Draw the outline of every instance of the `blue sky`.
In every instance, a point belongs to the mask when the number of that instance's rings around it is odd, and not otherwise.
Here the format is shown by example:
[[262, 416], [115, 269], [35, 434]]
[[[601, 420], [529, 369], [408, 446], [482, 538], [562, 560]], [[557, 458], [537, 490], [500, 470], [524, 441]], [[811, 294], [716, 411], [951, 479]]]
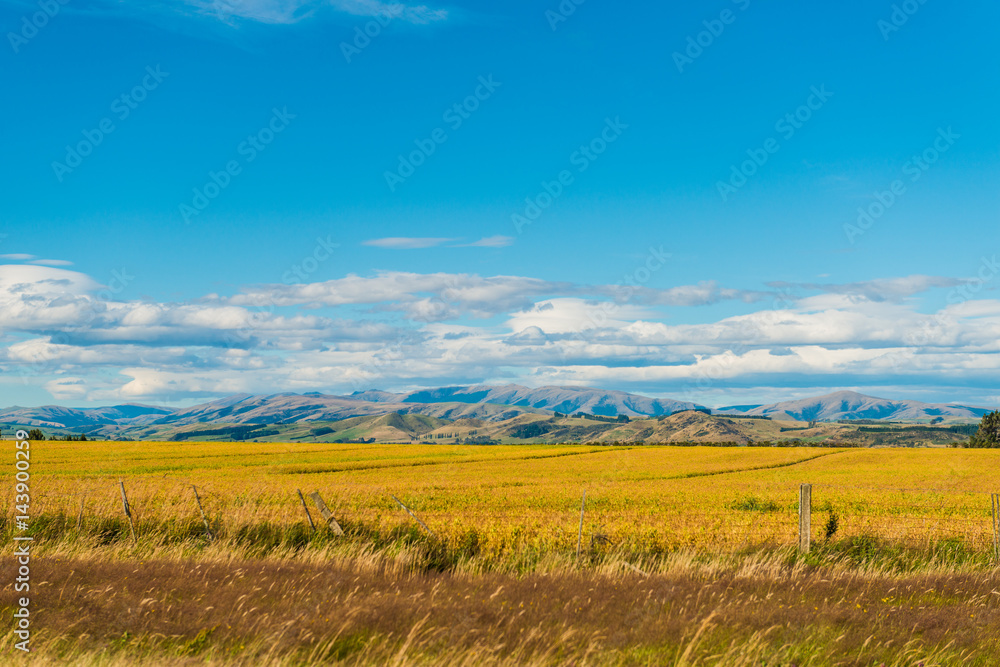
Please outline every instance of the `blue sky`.
[[0, 81], [6, 91], [0, 260], [0, 404], [95, 405], [127, 401], [181, 405], [238, 392], [319, 391], [335, 393], [477, 382], [592, 385], [720, 405], [777, 400], [848, 388], [885, 396], [998, 406], [1000, 246], [997, 5], [985, 2], [849, 2], [811, 6], [750, 0], [685, 3], [544, 2], [405, 4], [366, 0], [7, 1], [0, 1]]

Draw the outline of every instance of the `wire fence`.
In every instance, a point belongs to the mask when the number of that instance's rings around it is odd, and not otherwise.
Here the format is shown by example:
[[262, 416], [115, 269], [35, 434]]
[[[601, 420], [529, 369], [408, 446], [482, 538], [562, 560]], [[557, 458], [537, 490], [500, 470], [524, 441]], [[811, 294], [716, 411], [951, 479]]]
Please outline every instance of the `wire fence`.
[[[810, 506], [809, 538], [813, 544], [868, 536], [888, 543], [928, 548], [944, 545], [993, 554], [1000, 563], [1000, 495], [955, 489], [867, 487], [817, 484]], [[587, 513], [587, 531], [600, 542], [614, 544], [654, 544], [660, 547], [698, 546], [740, 549], [764, 545], [801, 544], [799, 501], [790, 488], [779, 496], [773, 492], [769, 498], [736, 499], [709, 505], [686, 496], [675, 503], [667, 496], [651, 507], [648, 497], [635, 507], [617, 497], [614, 503], [591, 491]], [[158, 487], [144, 486], [129, 490], [129, 507], [137, 522], [145, 526], [179, 520], [210, 521], [217, 527], [268, 522], [280, 525], [307, 521], [299, 495], [278, 490], [268, 495], [217, 490], [212, 483], [202, 485], [164, 475]], [[446, 535], [477, 530], [525, 536], [559, 536], [564, 542], [579, 520], [579, 500], [559, 507], [556, 499], [535, 502], [533, 508], [517, 504], [516, 498], [498, 512], [497, 497], [484, 497], [449, 508], [447, 491], [440, 492], [433, 503], [425, 502], [417, 490], [406, 496], [406, 502], [436, 534]], [[117, 484], [78, 490], [32, 493], [35, 518], [60, 514], [75, 517], [78, 526], [88, 519], [125, 516]], [[388, 491], [359, 498], [333, 492], [332, 513], [350, 525], [376, 525], [383, 528], [404, 525], [413, 520], [397, 510]], [[12, 509], [7, 524], [10, 532], [16, 512]]]

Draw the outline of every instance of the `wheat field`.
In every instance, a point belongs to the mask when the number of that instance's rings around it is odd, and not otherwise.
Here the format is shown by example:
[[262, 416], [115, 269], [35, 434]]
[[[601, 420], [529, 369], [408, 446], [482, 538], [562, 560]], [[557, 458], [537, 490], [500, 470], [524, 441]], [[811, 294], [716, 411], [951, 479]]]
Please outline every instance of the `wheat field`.
[[398, 497], [448, 546], [475, 541], [477, 553], [500, 556], [523, 550], [564, 550], [577, 547], [582, 493], [587, 492], [583, 534], [596, 546], [611, 546], [643, 556], [685, 548], [732, 551], [754, 546], [793, 544], [797, 538], [798, 485], [813, 483], [813, 539], [822, 539], [831, 514], [837, 515], [837, 537], [865, 535], [907, 543], [931, 543], [945, 539], [974, 551], [989, 552], [993, 540], [989, 495], [1000, 455], [988, 450], [946, 449], [841, 449], [710, 447], [591, 447], [575, 445], [492, 446], [229, 443], [70, 443], [47, 441], [33, 447], [34, 514], [78, 519], [82, 508], [84, 524], [124, 518], [118, 482], [124, 482], [136, 522], [156, 534], [169, 526], [200, 518], [192, 487], [196, 487], [210, 522], [220, 528], [265, 524], [285, 528], [308, 525], [297, 492], [319, 491], [339, 522], [382, 533], [418, 526], [391, 497]]
[[[990, 665], [1000, 653], [1000, 577], [996, 568], [989, 494], [1000, 451], [957, 449], [871, 449], [540, 445], [502, 446], [44, 441], [32, 444], [30, 533], [35, 537], [34, 572], [43, 609], [31, 664], [315, 664], [603, 664]], [[799, 484], [813, 484], [812, 552], [797, 553]], [[334, 535], [308, 496], [318, 490], [346, 534]], [[119, 483], [126, 488], [135, 530], [134, 541], [123, 509]], [[9, 584], [0, 598], [7, 619], [15, 604]], [[3, 541], [9, 547], [15, 529], [9, 512], [4, 519]], [[316, 531], [311, 530], [298, 491], [305, 493]], [[192, 487], [196, 487], [211, 537], [207, 533]], [[426, 525], [426, 530], [392, 498], [397, 498]], [[0, 642], [8, 649], [14, 640], [9, 632]]]

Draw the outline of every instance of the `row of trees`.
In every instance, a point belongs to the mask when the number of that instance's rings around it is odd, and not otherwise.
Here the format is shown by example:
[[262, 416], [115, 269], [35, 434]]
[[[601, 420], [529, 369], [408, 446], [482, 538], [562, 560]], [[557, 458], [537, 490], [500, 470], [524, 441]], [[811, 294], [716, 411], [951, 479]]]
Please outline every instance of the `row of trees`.
[[32, 441], [54, 440], [73, 441], [88, 441], [87, 435], [83, 434], [79, 435], [53, 436], [46, 438], [45, 434], [39, 429], [35, 428], [28, 431], [28, 439]]

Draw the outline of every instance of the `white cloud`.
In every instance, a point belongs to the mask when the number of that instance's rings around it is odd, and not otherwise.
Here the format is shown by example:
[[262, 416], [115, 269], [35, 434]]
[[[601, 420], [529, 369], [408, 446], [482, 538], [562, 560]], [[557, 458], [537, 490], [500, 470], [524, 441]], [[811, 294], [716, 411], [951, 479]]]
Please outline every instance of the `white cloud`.
[[400, 18], [410, 23], [422, 24], [448, 19], [448, 12], [444, 10], [432, 9], [424, 5], [407, 5], [397, 2], [383, 2], [379, 0], [330, 0], [330, 5], [341, 11], [351, 14], [362, 16]]
[[31, 296], [51, 296], [82, 295], [100, 288], [98, 283], [85, 274], [56, 268], [27, 265], [0, 265], [0, 300]]
[[497, 235], [485, 237], [471, 243], [457, 243], [462, 239], [447, 237], [388, 237], [364, 241], [362, 245], [391, 249], [422, 249], [441, 246], [449, 243], [446, 247], [458, 248], [463, 247], [486, 247], [493, 248], [506, 247], [512, 245], [516, 239], [508, 236]]
[[[923, 387], [934, 382], [992, 388], [1000, 362], [1000, 300], [977, 299], [949, 305], [934, 313], [922, 313], [912, 298], [894, 298], [928, 281], [881, 281], [894, 287], [870, 294], [837, 289], [736, 316], [672, 323], [663, 304], [699, 304], [725, 298], [747, 300], [747, 292], [726, 289], [712, 283], [635, 292], [633, 302], [615, 303], [616, 286], [560, 283], [525, 277], [385, 272], [369, 277], [350, 276], [320, 283], [250, 287], [233, 297], [212, 296], [186, 303], [105, 300], [95, 297], [103, 287], [84, 274], [54, 267], [0, 264], [0, 374], [27, 377], [64, 400], [177, 400], [239, 392], [310, 391], [476, 382], [496, 378], [524, 378], [531, 383], [593, 384], [625, 388], [653, 387], [659, 395], [755, 386], [766, 388], [807, 380], [835, 385], [893, 382]], [[365, 305], [375, 312], [367, 320], [350, 319], [340, 309]], [[476, 325], [455, 323], [458, 318], [505, 316]], [[332, 310], [320, 316], [302, 310], [314, 305]]]
[[527, 346], [544, 345], [550, 341], [549, 337], [539, 326], [529, 326], [504, 339], [504, 343], [508, 345], [522, 345]]
[[836, 294], [860, 296], [873, 301], [897, 301], [936, 288], [956, 287], [968, 281], [948, 277], [919, 275], [911, 275], [905, 277], [873, 280], [842, 284], [795, 283], [771, 282], [768, 286], [778, 288], [796, 288], [821, 291]]
[[[483, 277], [471, 274], [422, 274], [386, 271], [371, 277], [349, 276], [324, 282], [292, 285], [274, 284], [245, 288], [241, 294], [225, 299], [228, 303], [246, 306], [264, 304], [279, 306], [307, 305], [336, 306], [351, 304], [389, 304], [386, 309], [412, 313], [418, 321], [433, 321], [468, 314], [485, 317], [533, 307], [541, 299], [547, 297], [577, 297], [590, 296], [614, 300], [624, 306], [648, 305], [653, 306], [700, 306], [728, 300], [755, 302], [773, 294], [721, 288], [713, 282], [664, 289], [636, 288], [619, 285], [587, 286], [564, 282], [555, 282], [520, 276], [501, 276]], [[427, 300], [439, 302], [432, 309]], [[429, 312], [438, 313], [437, 317], [427, 317]]]
[[215, 19], [231, 26], [244, 22], [249, 22], [270, 25], [284, 25], [295, 24], [328, 11], [338, 12], [359, 17], [382, 17], [383, 23], [387, 18], [411, 24], [420, 25], [447, 20], [449, 15], [447, 10], [432, 8], [422, 4], [408, 4], [400, 2], [383, 2], [379, 0], [181, 0], [177, 1], [157, 0], [138, 0], [128, 3], [122, 3], [111, 0], [98, 0], [97, 4], [85, 11], [101, 13], [128, 13], [138, 16], [151, 13], [161, 16], [173, 14], [183, 18], [204, 17]]
[[61, 266], [69, 266], [73, 265], [73, 262], [67, 260], [51, 259], [36, 259], [31, 261], [28, 263], [37, 265], [58, 267]]
[[548, 334], [568, 334], [581, 333], [595, 329], [619, 329], [626, 326], [634, 320], [654, 316], [653, 312], [647, 308], [636, 306], [619, 306], [611, 302], [597, 303], [575, 298], [557, 298], [537, 302], [532, 308], [515, 313], [507, 320], [506, 325], [513, 333], [534, 327]]
[[[687, 285], [664, 289], [634, 288], [634, 300], [652, 305], [691, 306], [707, 305], [730, 300], [738, 300], [748, 303], [756, 302], [775, 297], [773, 293], [723, 288], [714, 281], [703, 281], [695, 285]], [[626, 293], [627, 287], [619, 286], [616, 290], [618, 294]]]
[[372, 277], [349, 276], [324, 282], [295, 285], [265, 285], [246, 289], [240, 294], [228, 299], [228, 303], [236, 305], [270, 304], [276, 306], [310, 305], [337, 306], [352, 304], [385, 304], [384, 309], [413, 313], [418, 320], [431, 311], [453, 317], [465, 312], [478, 316], [487, 316], [532, 306], [536, 297], [561, 292], [577, 292], [581, 289], [568, 283], [558, 283], [517, 276], [497, 276], [485, 278], [469, 274], [422, 274], [399, 272], [382, 272]]
[[462, 247], [489, 247], [493, 248], [506, 247], [512, 245], [515, 240], [513, 237], [500, 235], [494, 235], [496, 236], [485, 237], [477, 241], [459, 246]]
[[385, 237], [387, 238], [374, 239], [363, 242], [363, 245], [391, 249], [422, 249], [439, 246], [446, 243], [458, 240], [454, 238], [432, 237]]
[[52, 395], [54, 399], [62, 401], [86, 399], [88, 392], [85, 381], [81, 378], [75, 377], [64, 377], [47, 382], [44, 386], [47, 391]]

